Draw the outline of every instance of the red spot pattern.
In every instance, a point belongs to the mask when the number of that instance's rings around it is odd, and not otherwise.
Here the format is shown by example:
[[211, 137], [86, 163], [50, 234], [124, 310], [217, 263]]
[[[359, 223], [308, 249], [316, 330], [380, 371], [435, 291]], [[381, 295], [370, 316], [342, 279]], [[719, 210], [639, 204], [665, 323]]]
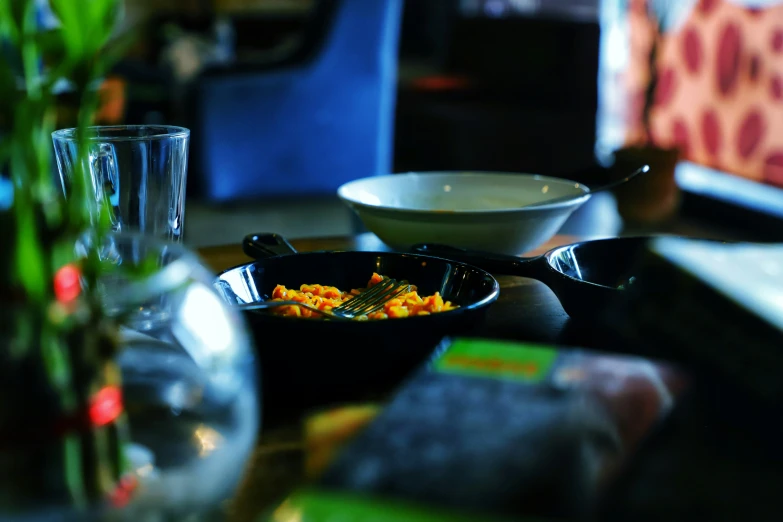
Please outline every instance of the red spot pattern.
[[781, 100], [783, 97], [783, 80], [778, 76], [774, 76], [771, 80], [770, 89], [772, 98], [775, 100]]
[[691, 73], [696, 74], [699, 70], [702, 63], [703, 53], [701, 38], [698, 33], [693, 27], [689, 27], [684, 33], [682, 49], [685, 63], [687, 68]]
[[772, 152], [764, 159], [764, 168], [763, 172], [764, 180], [770, 183], [783, 186], [783, 152]]
[[[783, 4], [753, 7], [731, 0], [697, 0], [681, 29], [667, 32], [661, 35], [665, 47], [654, 67], [657, 73], [651, 129], [657, 129], [655, 144], [664, 147], [677, 146], [686, 158], [714, 166], [723, 165], [724, 169], [752, 179], [763, 179], [768, 183], [783, 187], [783, 121], [778, 113], [783, 109], [783, 67], [777, 58], [783, 56]], [[630, 70], [634, 77], [635, 89], [629, 92], [630, 113], [636, 117], [632, 123], [635, 131], [627, 136], [630, 143], [639, 139], [641, 109], [645, 97], [639, 85], [644, 85], [647, 68], [647, 39], [641, 38], [632, 42], [634, 64]], [[630, 22], [641, 32], [649, 31], [653, 13], [640, 14], [646, 3], [641, 0], [628, 0], [634, 12]]]
[[672, 132], [674, 143], [680, 150], [683, 157], [687, 157], [690, 149], [690, 140], [688, 128], [683, 120], [678, 119], [673, 122]]
[[757, 148], [763, 137], [764, 131], [764, 122], [760, 112], [756, 110], [753, 110], [748, 113], [740, 126], [737, 138], [737, 152], [741, 158], [746, 159], [750, 157]]
[[713, 157], [718, 155], [722, 142], [722, 136], [719, 118], [717, 114], [714, 110], [710, 109], [703, 113], [701, 123], [701, 131], [703, 135], [705, 148], [708, 154]]
[[672, 99], [675, 91], [676, 83], [676, 75], [673, 67], [669, 67], [658, 71], [658, 82], [655, 93], [655, 105], [660, 106], [666, 106]]
[[719, 92], [725, 96], [731, 92], [736, 85], [738, 81], [741, 52], [741, 36], [740, 31], [736, 24], [728, 23], [720, 33], [717, 58], [717, 80]]
[[704, 15], [708, 14], [715, 8], [718, 3], [718, 0], [700, 0], [697, 7], [700, 12]]
[[776, 29], [773, 34], [771, 44], [773, 51], [780, 53], [779, 52], [783, 51], [783, 29]]

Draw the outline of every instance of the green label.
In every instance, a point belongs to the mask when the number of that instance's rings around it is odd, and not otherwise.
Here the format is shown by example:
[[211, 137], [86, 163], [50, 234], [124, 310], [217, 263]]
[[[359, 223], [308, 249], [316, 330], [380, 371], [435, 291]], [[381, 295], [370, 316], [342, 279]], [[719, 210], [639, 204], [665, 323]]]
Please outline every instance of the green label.
[[257, 522], [383, 522], [475, 522], [479, 521], [494, 522], [501, 522], [500, 519], [479, 515], [472, 516], [448, 511], [435, 510], [413, 504], [345, 493], [310, 489], [305, 489], [296, 492], [289, 497], [268, 516], [258, 519]]
[[540, 383], [546, 378], [557, 357], [557, 350], [546, 346], [479, 339], [457, 338], [450, 346], [434, 363], [435, 371], [466, 376], [490, 378], [528, 383]]

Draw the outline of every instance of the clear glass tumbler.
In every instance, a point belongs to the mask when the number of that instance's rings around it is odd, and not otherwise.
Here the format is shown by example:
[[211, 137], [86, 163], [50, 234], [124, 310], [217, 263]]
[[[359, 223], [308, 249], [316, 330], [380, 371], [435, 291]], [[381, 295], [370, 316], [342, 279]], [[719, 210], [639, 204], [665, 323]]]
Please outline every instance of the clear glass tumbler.
[[[89, 167], [94, 191], [97, 211], [99, 201], [108, 200], [113, 211], [111, 218], [114, 232], [128, 231], [137, 232], [171, 241], [182, 240], [190, 130], [181, 127], [157, 125], [123, 125], [119, 126], [97, 126], [88, 128]], [[52, 134], [57, 164], [64, 193], [68, 197], [77, 162], [76, 129], [60, 129]]]

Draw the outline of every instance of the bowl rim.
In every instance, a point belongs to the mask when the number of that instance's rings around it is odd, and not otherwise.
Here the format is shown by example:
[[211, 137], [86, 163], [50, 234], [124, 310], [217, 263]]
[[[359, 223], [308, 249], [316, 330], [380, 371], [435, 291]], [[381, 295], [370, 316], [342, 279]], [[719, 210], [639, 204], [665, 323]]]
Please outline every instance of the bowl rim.
[[[372, 210], [424, 215], [465, 215], [531, 213], [567, 208], [580, 205], [587, 201], [591, 195], [590, 188], [581, 183], [567, 179], [535, 174], [519, 173], [504, 171], [491, 171], [472, 170], [468, 171], [415, 171], [372, 176], [361, 178], [344, 183], [337, 190], [338, 197], [345, 203], [351, 206]], [[488, 175], [512, 177], [521, 177], [549, 183], [572, 185], [583, 192], [581, 196], [576, 195], [573, 199], [552, 204], [539, 204], [534, 207], [513, 207], [490, 209], [473, 209], [457, 210], [425, 209], [409, 207], [371, 204], [359, 201], [345, 194], [346, 189], [350, 186], [389, 176], [415, 177], [416, 176], [444, 175], [453, 176], [476, 177]]]

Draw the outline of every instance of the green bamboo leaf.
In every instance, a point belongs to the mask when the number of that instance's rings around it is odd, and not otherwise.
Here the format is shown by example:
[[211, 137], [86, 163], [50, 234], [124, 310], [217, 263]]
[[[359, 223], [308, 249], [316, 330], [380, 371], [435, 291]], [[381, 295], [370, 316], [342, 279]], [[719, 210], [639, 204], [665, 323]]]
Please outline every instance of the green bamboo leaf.
[[11, 2], [0, 2], [0, 40], [7, 40], [14, 44], [18, 44], [20, 33], [19, 26], [16, 22], [13, 12]]
[[63, 38], [68, 53], [72, 59], [81, 60], [88, 60], [96, 54], [105, 44], [111, 34], [116, 21], [117, 9], [115, 0], [51, 0], [52, 10], [61, 23]]
[[68, 435], [63, 442], [63, 454], [65, 465], [65, 479], [71, 495], [71, 502], [78, 508], [85, 509], [88, 504], [87, 494], [84, 482], [83, 465], [82, 467], [83, 452], [79, 435]]
[[56, 126], [56, 113], [54, 107], [55, 102], [50, 96], [46, 95], [42, 101], [39, 112], [36, 117], [39, 124], [32, 134], [39, 167], [38, 172], [38, 181], [47, 192], [54, 184], [51, 174], [52, 170], [52, 140], [51, 136]]
[[13, 106], [10, 102], [18, 97], [20, 89], [17, 88], [17, 77], [10, 65], [10, 61], [0, 59], [0, 92], [6, 94], [0, 102], [8, 106]]
[[19, 28], [23, 27], [26, 17], [30, 15], [35, 8], [35, 2], [32, 0], [7, 0], [7, 4], [9, 5], [9, 11], [13, 21]]
[[53, 272], [56, 266], [58, 268], [70, 263], [76, 261], [76, 256], [74, 246], [77, 241], [69, 234], [60, 237], [59, 240], [54, 242], [51, 253], [52, 270]]
[[21, 39], [25, 18], [28, 13], [34, 9], [34, 2], [31, 0], [5, 0], [0, 3], [0, 35], [9, 38], [11, 42], [17, 44]]
[[40, 55], [42, 56], [49, 67], [60, 68], [64, 62], [70, 62], [68, 53], [64, 44], [64, 32], [59, 28], [37, 32], [33, 37], [33, 39], [39, 50]]
[[[38, 229], [32, 206], [24, 205], [25, 209], [19, 209], [17, 225], [18, 226], [17, 245], [15, 250], [16, 268], [20, 283], [24, 286], [30, 298], [40, 306], [46, 301], [47, 291], [50, 282], [47, 276], [47, 272], [44, 262], [44, 256], [39, 243]], [[17, 208], [23, 206], [23, 198], [15, 198], [15, 204]]]
[[[111, 34], [115, 21], [117, 0], [50, 0], [61, 26], [58, 30], [41, 31], [36, 22], [35, 11], [37, 3], [32, 0], [0, 0], [0, 127], [0, 164], [8, 164], [14, 187], [14, 199], [10, 212], [0, 212], [0, 230], [11, 230], [0, 238], [0, 249], [9, 255], [0, 258], [2, 289], [20, 290], [23, 303], [14, 314], [14, 346], [26, 349], [12, 354], [21, 357], [31, 357], [45, 374], [65, 412], [83, 407], [89, 397], [85, 392], [96, 374], [89, 366], [115, 354], [115, 348], [99, 353], [90, 347], [95, 343], [85, 343], [104, 319], [99, 309], [97, 296], [88, 290], [83, 293], [87, 303], [77, 325], [71, 316], [58, 318], [49, 315], [54, 271], [74, 257], [72, 236], [90, 225], [90, 213], [95, 207], [88, 170], [78, 171], [75, 195], [64, 204], [53, 197], [54, 182], [51, 178], [51, 131], [54, 127], [54, 103], [51, 86], [57, 78], [67, 78], [75, 84], [81, 106], [78, 118], [81, 127], [89, 123], [95, 110], [96, 93], [86, 90], [127, 48], [116, 44], [105, 52], [101, 52]], [[78, 507], [100, 499], [101, 483], [109, 484], [117, 478], [121, 456], [112, 454], [89, 436], [69, 437], [62, 446], [64, 473], [61, 479], [72, 497], [72, 504]], [[85, 279], [94, 279], [97, 271], [89, 262], [83, 267]], [[99, 236], [108, 226], [103, 212], [95, 230]], [[70, 373], [73, 367], [87, 369], [78, 380]], [[51, 69], [41, 78], [41, 60]], [[25, 88], [20, 88], [20, 78], [25, 82]], [[63, 209], [73, 214], [62, 216]], [[85, 167], [81, 161], [77, 169]]]
[[113, 225], [112, 221], [112, 217], [115, 212], [107, 198], [106, 198], [98, 204], [100, 205], [98, 216], [99, 216], [98, 230], [102, 231], [110, 231]]
[[63, 342], [63, 338], [56, 332], [52, 332], [49, 328], [45, 328], [41, 335], [41, 352], [51, 383], [60, 393], [64, 394], [69, 388], [71, 381], [71, 374], [69, 362], [65, 354], [67, 349]]
[[97, 49], [103, 47], [109, 39], [115, 27], [119, 12], [117, 3], [113, 0], [90, 0], [88, 2], [92, 8], [91, 19], [96, 33], [93, 35], [100, 43]]
[[74, 0], [51, 0], [50, 4], [54, 14], [60, 22], [61, 26], [61, 33], [66, 52], [73, 59], [78, 59], [86, 54], [84, 50], [86, 46], [85, 38], [87, 35], [86, 27], [83, 26], [80, 10], [83, 6], [84, 1]]
[[62, 28], [52, 28], [54, 29], [41, 30], [32, 35], [31, 38], [42, 53], [51, 52], [62, 52], [64, 44], [64, 33]]
[[36, 99], [40, 94], [40, 55], [34, 41], [30, 37], [37, 29], [37, 23], [34, 9], [29, 7], [24, 14], [23, 26], [23, 33], [21, 41], [21, 49], [22, 63], [25, 82], [25, 86], [29, 98]]

